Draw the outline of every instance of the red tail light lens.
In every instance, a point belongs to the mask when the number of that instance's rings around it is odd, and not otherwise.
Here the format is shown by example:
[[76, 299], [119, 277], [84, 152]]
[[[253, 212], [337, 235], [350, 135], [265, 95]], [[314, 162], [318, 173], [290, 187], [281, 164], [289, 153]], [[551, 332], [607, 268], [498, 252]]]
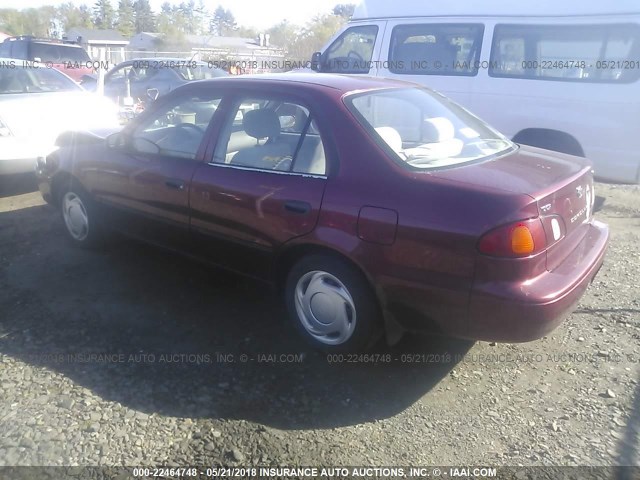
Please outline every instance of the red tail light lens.
[[488, 255], [500, 257], [526, 257], [537, 253], [546, 249], [546, 237], [542, 222], [538, 219], [529, 219], [502, 226], [488, 232], [482, 236], [478, 244], [478, 248], [481, 253]]

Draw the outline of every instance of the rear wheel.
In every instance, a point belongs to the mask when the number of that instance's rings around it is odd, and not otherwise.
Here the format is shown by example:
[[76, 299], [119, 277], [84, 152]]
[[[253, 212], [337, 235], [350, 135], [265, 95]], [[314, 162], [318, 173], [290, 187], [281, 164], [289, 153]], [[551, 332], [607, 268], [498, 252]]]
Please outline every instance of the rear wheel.
[[380, 336], [382, 322], [376, 297], [363, 275], [357, 270], [346, 262], [328, 255], [314, 255], [303, 258], [295, 264], [288, 274], [285, 290], [285, 298], [289, 315], [299, 333], [314, 347], [331, 352], [361, 351], [372, 345]]
[[60, 204], [61, 212], [67, 237], [76, 245], [84, 247], [95, 247], [102, 243], [104, 237], [103, 230], [96, 220], [95, 207], [92, 199], [84, 190], [77, 186], [72, 185], [61, 195]]

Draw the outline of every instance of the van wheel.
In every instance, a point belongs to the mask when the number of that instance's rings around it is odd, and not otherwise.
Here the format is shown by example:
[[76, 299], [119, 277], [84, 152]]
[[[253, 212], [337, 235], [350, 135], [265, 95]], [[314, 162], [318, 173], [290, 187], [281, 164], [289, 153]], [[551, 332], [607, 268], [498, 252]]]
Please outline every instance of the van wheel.
[[102, 228], [96, 218], [95, 205], [89, 194], [76, 185], [71, 185], [67, 190], [62, 193], [60, 200], [60, 208], [66, 234], [69, 239], [76, 245], [89, 248], [101, 245], [104, 239], [104, 233]]
[[304, 257], [293, 266], [287, 277], [285, 288], [285, 301], [290, 318], [298, 332], [314, 347], [329, 352], [354, 352], [364, 350], [371, 346], [380, 338], [382, 321], [376, 297], [366, 280], [360, 272], [344, 261], [328, 255], [319, 254]]
[[560, 131], [545, 129], [525, 129], [517, 134], [512, 140], [516, 143], [522, 144], [545, 149], [581, 157], [585, 156], [582, 148], [578, 141], [570, 135]]

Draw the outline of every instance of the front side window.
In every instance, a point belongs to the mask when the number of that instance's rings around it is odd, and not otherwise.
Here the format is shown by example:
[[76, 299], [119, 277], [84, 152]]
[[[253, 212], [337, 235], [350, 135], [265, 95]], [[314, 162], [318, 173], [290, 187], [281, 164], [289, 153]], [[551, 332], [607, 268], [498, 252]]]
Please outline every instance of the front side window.
[[322, 59], [322, 72], [359, 74], [364, 74], [369, 73], [375, 44], [378, 31], [378, 27], [374, 25], [352, 27], [346, 30], [329, 46]]
[[496, 131], [468, 112], [442, 96], [421, 88], [377, 90], [349, 95], [344, 99], [348, 107], [376, 141], [388, 150], [393, 158], [410, 168], [419, 169], [430, 169], [450, 167], [482, 159], [487, 159], [514, 149], [514, 144]]
[[454, 75], [473, 76], [477, 74], [484, 27], [478, 24], [412, 24], [394, 26], [391, 39], [389, 55], [389, 69], [392, 73], [416, 75]]
[[612, 24], [608, 25], [496, 25], [494, 35], [489, 74], [498, 77], [580, 82], [629, 83], [640, 79], [640, 26], [632, 24]]
[[220, 102], [220, 97], [187, 96], [181, 98], [175, 102], [163, 108], [136, 128], [130, 141], [133, 149], [136, 153], [163, 155], [192, 160], [196, 158], [197, 152], [204, 137], [205, 132]]
[[326, 163], [324, 147], [313, 116], [306, 106], [296, 103], [273, 98], [244, 98], [237, 101], [227, 121], [215, 150], [213, 163], [263, 170], [320, 175], [326, 174]]

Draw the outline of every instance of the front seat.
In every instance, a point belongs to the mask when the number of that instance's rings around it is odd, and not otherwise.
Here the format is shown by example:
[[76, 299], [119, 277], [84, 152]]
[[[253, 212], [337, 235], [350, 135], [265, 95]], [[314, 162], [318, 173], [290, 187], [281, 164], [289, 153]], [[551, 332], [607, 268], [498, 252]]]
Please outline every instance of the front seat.
[[[290, 162], [292, 153], [290, 144], [277, 140], [280, 134], [280, 121], [277, 112], [267, 109], [248, 110], [243, 117], [243, 128], [248, 135], [256, 139], [256, 145], [245, 149], [241, 150], [233, 156], [230, 163], [234, 165], [251, 167], [263, 169], [274, 169], [283, 163]], [[262, 144], [259, 142], [264, 139], [267, 140]]]

